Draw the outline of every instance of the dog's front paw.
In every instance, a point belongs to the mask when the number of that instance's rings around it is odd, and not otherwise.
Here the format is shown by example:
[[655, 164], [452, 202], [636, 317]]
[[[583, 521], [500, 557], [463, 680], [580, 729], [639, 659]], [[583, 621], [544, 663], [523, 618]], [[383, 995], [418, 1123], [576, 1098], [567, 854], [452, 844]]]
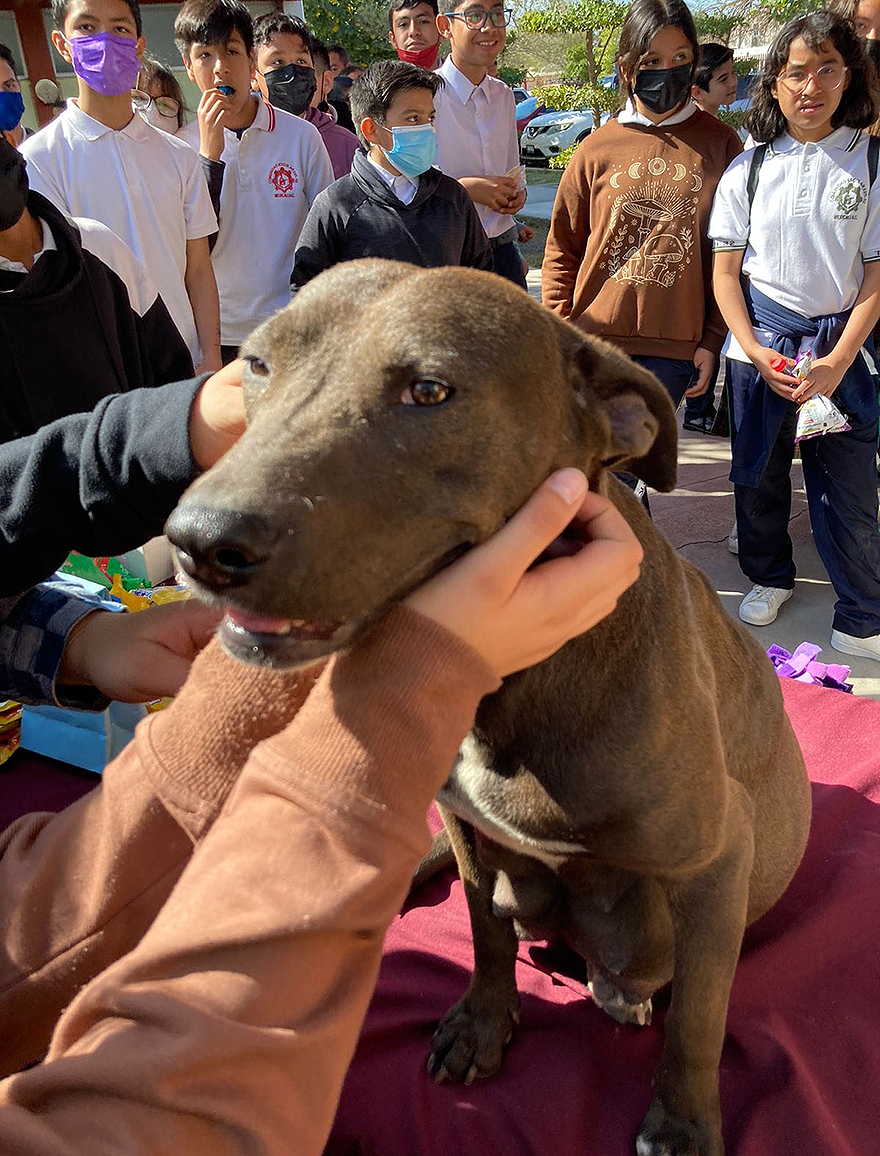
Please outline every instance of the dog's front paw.
[[478, 1003], [469, 994], [453, 1006], [441, 1021], [434, 1034], [427, 1066], [428, 1072], [434, 1074], [437, 1082], [449, 1080], [470, 1084], [475, 1078], [483, 1078], [494, 1074], [500, 1069], [504, 1048], [512, 1037], [514, 1028], [519, 1020], [519, 996], [515, 992], [506, 1000], [493, 1000], [490, 1004]]
[[655, 1099], [645, 1119], [636, 1141], [636, 1156], [725, 1156], [719, 1127], [706, 1122], [693, 1123], [674, 1116], [666, 1110], [660, 1101]]

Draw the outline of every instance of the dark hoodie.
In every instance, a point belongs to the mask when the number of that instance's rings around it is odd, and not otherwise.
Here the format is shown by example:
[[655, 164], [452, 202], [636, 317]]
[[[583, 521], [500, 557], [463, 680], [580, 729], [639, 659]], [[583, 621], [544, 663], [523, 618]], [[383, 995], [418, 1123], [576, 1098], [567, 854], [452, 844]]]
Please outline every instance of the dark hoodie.
[[187, 347], [161, 300], [128, 247], [102, 225], [84, 221], [79, 229], [45, 198], [31, 190], [26, 206], [34, 217], [48, 224], [58, 250], [42, 254], [28, 274], [2, 273], [0, 291], [0, 442], [31, 433], [60, 417], [90, 410], [107, 395], [142, 387], [151, 387], [193, 376], [193, 366]]
[[343, 261], [369, 257], [392, 259], [426, 267], [457, 265], [492, 270], [492, 256], [489, 243], [473, 203], [459, 182], [432, 167], [418, 178], [418, 189], [411, 205], [402, 204], [364, 153], [354, 154], [351, 172], [317, 195], [301, 232], [296, 252], [292, 281], [299, 288], [325, 269]]

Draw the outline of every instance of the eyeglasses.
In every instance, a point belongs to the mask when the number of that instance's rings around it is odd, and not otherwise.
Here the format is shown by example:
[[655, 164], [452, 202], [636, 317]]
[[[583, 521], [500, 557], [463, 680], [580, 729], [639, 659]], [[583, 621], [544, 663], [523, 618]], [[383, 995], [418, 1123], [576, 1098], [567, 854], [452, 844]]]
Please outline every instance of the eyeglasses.
[[800, 95], [805, 89], [811, 76], [823, 91], [828, 92], [838, 89], [842, 84], [848, 71], [846, 66], [837, 63], [823, 66], [815, 70], [798, 68], [792, 69], [778, 75], [777, 80], [793, 95]]
[[159, 113], [167, 117], [179, 117], [180, 104], [176, 99], [165, 96], [161, 96], [154, 98], [142, 90], [133, 89], [131, 93], [132, 106], [139, 112], [145, 112], [153, 102]]
[[513, 8], [495, 8], [488, 10], [481, 7], [473, 7], [461, 12], [452, 12], [446, 13], [447, 17], [460, 19], [465, 22], [468, 28], [474, 30], [483, 29], [489, 21], [496, 28], [501, 28], [506, 26], [513, 17]]

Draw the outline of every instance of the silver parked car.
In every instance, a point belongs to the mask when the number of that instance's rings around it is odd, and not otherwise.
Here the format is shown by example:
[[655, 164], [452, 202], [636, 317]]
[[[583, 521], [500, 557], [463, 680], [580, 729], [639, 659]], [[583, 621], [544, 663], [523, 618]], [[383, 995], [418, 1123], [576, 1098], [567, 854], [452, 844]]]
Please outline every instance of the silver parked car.
[[[585, 138], [593, 130], [593, 116], [589, 110], [565, 110], [548, 112], [533, 118], [527, 125], [522, 134], [520, 144], [521, 158], [524, 163], [547, 164], [550, 158]], [[602, 119], [603, 124], [607, 116]]]

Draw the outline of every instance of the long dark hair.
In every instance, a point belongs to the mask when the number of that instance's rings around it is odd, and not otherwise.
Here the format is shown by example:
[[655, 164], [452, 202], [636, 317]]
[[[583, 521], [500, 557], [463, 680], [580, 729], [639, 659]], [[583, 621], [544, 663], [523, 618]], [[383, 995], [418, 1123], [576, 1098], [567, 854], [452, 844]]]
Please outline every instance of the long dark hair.
[[780, 30], [770, 47], [761, 73], [753, 89], [753, 101], [745, 123], [754, 140], [760, 143], [769, 143], [787, 132], [787, 122], [771, 89], [787, 64], [792, 43], [799, 38], [814, 52], [819, 51], [823, 43], [830, 40], [849, 70], [848, 83], [831, 121], [832, 127], [868, 128], [878, 118], [877, 73], [850, 21], [834, 11], [823, 10], [794, 18]]
[[630, 96], [639, 61], [647, 52], [654, 36], [665, 27], [675, 26], [679, 28], [691, 45], [693, 52], [692, 79], [696, 68], [699, 51], [698, 39], [691, 12], [684, 0], [634, 0], [627, 11], [621, 31], [618, 50], [618, 65]]

